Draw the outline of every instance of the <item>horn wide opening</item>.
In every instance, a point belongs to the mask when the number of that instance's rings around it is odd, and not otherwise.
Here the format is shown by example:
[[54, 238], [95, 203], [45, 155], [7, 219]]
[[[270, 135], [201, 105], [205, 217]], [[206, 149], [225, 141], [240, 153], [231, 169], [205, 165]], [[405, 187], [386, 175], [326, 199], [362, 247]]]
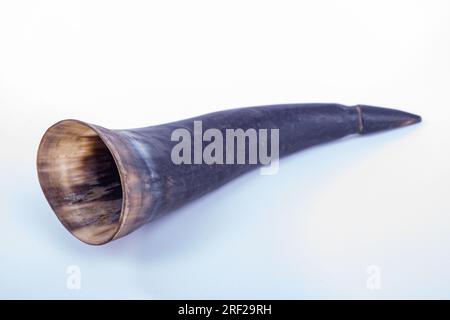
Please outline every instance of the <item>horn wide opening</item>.
[[75, 120], [64, 120], [49, 128], [42, 138], [39, 148], [37, 162], [38, 177], [42, 188], [47, 200], [61, 222], [75, 237], [86, 243], [96, 245], [103, 244], [113, 239], [119, 229], [123, 200], [123, 193], [120, 174], [113, 155], [99, 133], [91, 125]]

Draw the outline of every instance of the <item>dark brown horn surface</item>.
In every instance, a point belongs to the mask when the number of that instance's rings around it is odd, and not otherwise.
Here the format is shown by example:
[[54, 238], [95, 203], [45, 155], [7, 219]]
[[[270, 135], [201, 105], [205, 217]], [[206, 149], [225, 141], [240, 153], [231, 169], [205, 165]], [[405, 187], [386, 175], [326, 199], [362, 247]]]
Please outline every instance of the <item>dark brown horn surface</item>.
[[174, 164], [171, 160], [171, 149], [179, 142], [171, 140], [171, 133], [177, 128], [185, 128], [193, 135], [193, 124], [196, 119], [202, 121], [203, 131], [212, 128], [218, 129], [225, 134], [225, 129], [279, 129], [279, 153], [280, 157], [314, 145], [338, 139], [350, 134], [362, 134], [399, 127], [419, 122], [421, 117], [396, 110], [361, 105], [352, 107], [335, 104], [292, 104], [234, 109], [208, 114], [193, 118], [151, 127], [125, 130], [112, 130], [75, 120], [64, 120], [49, 128], [42, 138], [37, 157], [37, 167], [40, 184], [50, 205], [66, 228], [79, 239], [90, 244], [102, 244], [126, 235], [145, 223], [215, 189], [234, 178], [256, 167], [254, 164]]

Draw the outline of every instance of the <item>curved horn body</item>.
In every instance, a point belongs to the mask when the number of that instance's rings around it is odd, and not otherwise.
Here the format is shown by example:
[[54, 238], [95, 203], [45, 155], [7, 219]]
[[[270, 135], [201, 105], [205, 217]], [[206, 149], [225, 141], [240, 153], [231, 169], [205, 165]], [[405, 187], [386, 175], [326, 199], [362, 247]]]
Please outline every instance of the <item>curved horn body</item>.
[[[124, 130], [112, 130], [75, 120], [63, 120], [50, 127], [44, 135], [38, 150], [37, 165], [39, 181], [48, 202], [66, 228], [79, 239], [90, 244], [102, 244], [121, 237], [158, 216], [184, 204], [222, 185], [228, 181], [256, 167], [258, 163], [249, 163], [249, 151], [245, 158], [246, 162], [238, 164], [237, 149], [223, 148], [223, 163], [206, 164], [194, 147], [205, 149], [210, 142], [203, 140], [201, 134], [209, 129], [215, 129], [227, 138], [227, 129], [255, 129], [258, 133], [260, 129], [278, 129], [279, 139], [279, 156], [283, 156], [308, 147], [357, 133], [362, 134], [409, 125], [421, 121], [419, 116], [396, 110], [361, 105], [350, 107], [337, 104], [290, 104], [243, 108], [217, 112], [185, 120], [143, 128]], [[191, 163], [176, 164], [173, 160], [173, 152], [180, 142], [173, 134], [179, 128], [193, 137], [189, 146], [192, 157]], [[250, 139], [245, 139], [245, 147], [249, 150]], [[226, 158], [234, 160], [234, 164], [225, 164]], [[273, 141], [267, 148], [274, 153]], [[201, 133], [195, 126], [201, 122]]]

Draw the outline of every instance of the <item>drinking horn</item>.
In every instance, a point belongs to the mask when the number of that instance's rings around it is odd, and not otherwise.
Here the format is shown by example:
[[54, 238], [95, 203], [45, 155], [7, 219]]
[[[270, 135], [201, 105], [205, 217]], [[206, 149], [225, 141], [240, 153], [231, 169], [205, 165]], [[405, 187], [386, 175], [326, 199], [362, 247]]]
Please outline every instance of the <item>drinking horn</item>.
[[[260, 144], [258, 150], [267, 149], [267, 153], [277, 151], [280, 157], [314, 145], [338, 139], [351, 134], [366, 134], [413, 124], [422, 121], [419, 116], [397, 110], [364, 105], [348, 106], [338, 104], [317, 103], [313, 104], [288, 104], [241, 108], [216, 112], [184, 120], [142, 128], [122, 130], [113, 130], [76, 120], [63, 120], [50, 127], [45, 133], [40, 143], [37, 158], [37, 168], [40, 184], [47, 200], [61, 222], [76, 238], [88, 244], [99, 245], [124, 236], [153, 219], [211, 191], [240, 175], [260, 165], [260, 162], [250, 161], [250, 151], [239, 159], [239, 151], [250, 149], [250, 133], [266, 131], [273, 138], [277, 132], [278, 140], [270, 138], [270, 143]], [[230, 129], [245, 131], [244, 144], [240, 146], [236, 145], [220, 150], [218, 146], [223, 146], [218, 139], [226, 136]], [[196, 148], [205, 152], [214, 141], [215, 147], [211, 155], [215, 156], [214, 162], [206, 161]], [[180, 151], [178, 155], [187, 161], [174, 161], [175, 150]], [[174, 133], [190, 134], [189, 141], [184, 141], [181, 134]], [[278, 143], [278, 151], [274, 147], [274, 142]], [[186, 148], [180, 150], [181, 142]]]

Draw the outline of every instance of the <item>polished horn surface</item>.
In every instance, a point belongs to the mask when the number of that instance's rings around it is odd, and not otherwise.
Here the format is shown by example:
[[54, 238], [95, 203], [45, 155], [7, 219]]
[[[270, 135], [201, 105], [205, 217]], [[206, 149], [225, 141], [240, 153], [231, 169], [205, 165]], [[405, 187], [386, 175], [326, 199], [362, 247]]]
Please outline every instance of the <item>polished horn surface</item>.
[[[177, 164], [172, 161], [171, 154], [177, 142], [170, 138], [174, 130], [182, 128], [192, 135], [194, 142], [191, 147], [195, 145], [195, 134], [194, 121], [201, 121], [202, 130], [216, 129], [226, 137], [226, 129], [279, 129], [279, 157], [319, 144], [338, 139], [351, 134], [365, 134], [404, 126], [419, 122], [421, 117], [398, 110], [361, 105], [349, 107], [338, 104], [318, 104], [292, 104], [242, 108], [216, 112], [180, 121], [138, 129], [112, 130], [76, 120], [64, 120], [55, 124], [46, 131], [40, 143], [37, 159], [37, 168], [40, 184], [47, 200], [61, 222], [75, 237], [89, 244], [99, 245], [124, 236], [147, 222], [204, 194], [213, 190], [234, 178], [258, 166], [260, 164], [242, 163], [227, 164], [187, 163]], [[208, 145], [209, 141], [200, 141], [202, 149]], [[231, 151], [224, 148], [224, 158]], [[234, 152], [232, 158], [236, 159]]]

